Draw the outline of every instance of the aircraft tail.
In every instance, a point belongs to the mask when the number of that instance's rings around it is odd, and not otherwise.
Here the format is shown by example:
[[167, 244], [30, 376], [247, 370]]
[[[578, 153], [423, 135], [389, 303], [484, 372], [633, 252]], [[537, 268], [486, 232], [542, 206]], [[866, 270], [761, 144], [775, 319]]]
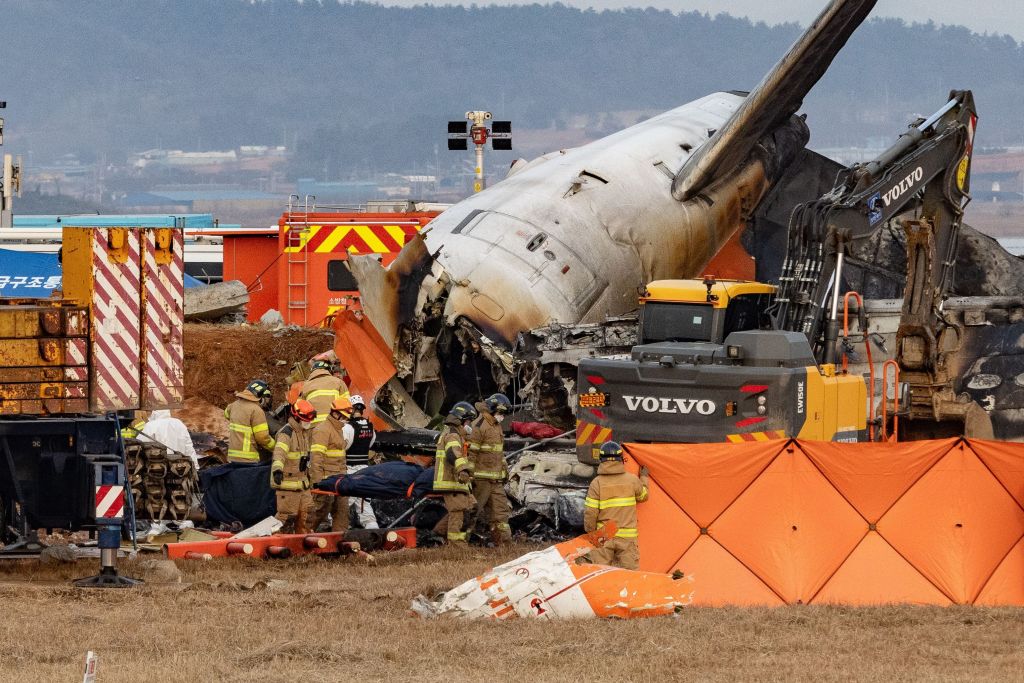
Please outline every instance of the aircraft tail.
[[873, 9], [877, 0], [833, 0], [747, 98], [739, 108], [721, 128], [687, 160], [673, 180], [673, 195], [680, 201], [690, 200], [722, 173], [730, 172], [746, 158], [761, 139], [796, 113], [808, 91], [818, 82], [851, 35]]

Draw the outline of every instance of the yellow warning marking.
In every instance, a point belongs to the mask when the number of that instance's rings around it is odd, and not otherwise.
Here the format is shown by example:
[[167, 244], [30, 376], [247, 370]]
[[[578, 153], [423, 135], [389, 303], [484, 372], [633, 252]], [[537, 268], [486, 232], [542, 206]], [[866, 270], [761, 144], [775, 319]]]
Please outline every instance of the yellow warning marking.
[[584, 423], [583, 429], [578, 431], [577, 436], [577, 443], [580, 444], [587, 443], [590, 433], [596, 428], [595, 424], [588, 423]]
[[[302, 250], [309, 241], [323, 226], [309, 226], [304, 231], [300, 230], [295, 234], [299, 234], [299, 241], [297, 245], [292, 242], [294, 235], [289, 234], [286, 244], [285, 252], [289, 252], [294, 253]], [[296, 230], [296, 226], [288, 226], [289, 233]]]
[[327, 253], [332, 252], [339, 242], [345, 237], [348, 232], [349, 226], [336, 226], [331, 229], [331, 233], [324, 240], [315, 250], [318, 253]]
[[[354, 229], [359, 237], [363, 240], [373, 253], [388, 253], [390, 251], [377, 235], [373, 231], [369, 226], [356, 226]], [[358, 253], [358, 249], [353, 245], [348, 248], [349, 253]]]
[[[399, 246], [404, 246], [406, 241], [406, 235], [404, 230], [401, 226], [393, 225], [384, 225], [384, 229]], [[419, 226], [417, 226], [417, 231], [419, 230]]]

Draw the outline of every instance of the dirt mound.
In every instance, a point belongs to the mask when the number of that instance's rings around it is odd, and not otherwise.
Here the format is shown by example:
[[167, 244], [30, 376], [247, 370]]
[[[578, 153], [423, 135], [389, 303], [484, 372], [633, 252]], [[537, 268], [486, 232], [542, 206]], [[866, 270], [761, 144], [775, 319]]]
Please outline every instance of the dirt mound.
[[[333, 335], [329, 330], [308, 328], [286, 328], [275, 331], [259, 326], [228, 326], [201, 324], [185, 324], [184, 331], [185, 365], [184, 374], [186, 399], [198, 399], [221, 410], [234, 399], [233, 393], [241, 389], [253, 378], [267, 379], [271, 386], [276, 400], [283, 399], [287, 389], [285, 380], [294, 363], [308, 359], [315, 355], [331, 349], [333, 345]], [[198, 403], [192, 403], [200, 420], [211, 417]]]
[[209, 433], [221, 439], [228, 439], [228, 422], [224, 415], [224, 406], [214, 405], [200, 398], [194, 396], [186, 399], [181, 408], [172, 411], [173, 416], [181, 420], [191, 432]]

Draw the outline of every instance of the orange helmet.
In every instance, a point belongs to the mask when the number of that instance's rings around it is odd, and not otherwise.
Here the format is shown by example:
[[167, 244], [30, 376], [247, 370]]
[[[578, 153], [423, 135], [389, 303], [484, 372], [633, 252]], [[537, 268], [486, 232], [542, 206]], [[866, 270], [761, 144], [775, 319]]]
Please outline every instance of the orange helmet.
[[301, 422], [312, 422], [316, 417], [317, 413], [313, 405], [308, 401], [303, 399], [299, 399], [292, 404], [291, 411], [291, 416]]
[[352, 404], [350, 398], [345, 395], [334, 400], [331, 406], [330, 411], [333, 413], [337, 412], [343, 415], [350, 415], [352, 410]]

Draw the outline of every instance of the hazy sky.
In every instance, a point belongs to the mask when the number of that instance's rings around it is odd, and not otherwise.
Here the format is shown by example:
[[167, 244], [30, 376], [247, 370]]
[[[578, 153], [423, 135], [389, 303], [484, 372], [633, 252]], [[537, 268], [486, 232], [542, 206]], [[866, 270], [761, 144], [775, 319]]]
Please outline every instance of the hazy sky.
[[[926, 22], [930, 20], [940, 24], [964, 25], [976, 31], [1011, 35], [1024, 42], [1024, 4], [1019, 0], [884, 0], [879, 0], [871, 16], [887, 16], [898, 17], [910, 22]], [[675, 11], [696, 10], [713, 14], [725, 13], [773, 23], [792, 21], [806, 24], [816, 16], [826, 4], [827, 0], [562, 0], [563, 4], [600, 9], [652, 6]], [[383, 4], [408, 6], [418, 4], [471, 4], [467, 0], [383, 0]], [[531, 4], [539, 0], [476, 0], [476, 4]]]

